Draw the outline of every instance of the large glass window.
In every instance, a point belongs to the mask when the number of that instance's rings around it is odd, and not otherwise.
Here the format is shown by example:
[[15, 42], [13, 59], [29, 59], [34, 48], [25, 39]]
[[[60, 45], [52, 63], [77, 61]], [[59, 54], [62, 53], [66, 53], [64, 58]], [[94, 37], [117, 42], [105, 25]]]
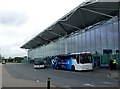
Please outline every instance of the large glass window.
[[101, 28], [101, 41], [102, 49], [107, 49], [107, 43], [108, 45], [107, 40], [107, 35], [106, 30], [107, 32], [106, 27], [106, 25], [102, 25]]
[[47, 45], [47, 56], [49, 56], [49, 50], [50, 52], [49, 48], [49, 45]]
[[95, 29], [91, 30], [91, 52], [94, 52], [95, 50], [95, 30], [93, 30]]
[[53, 55], [53, 48], [52, 43], [50, 43], [51, 51], [51, 55]]
[[57, 49], [56, 51], [57, 46], [56, 48], [56, 43], [55, 42], [53, 43], [54, 47], [54, 55], [57, 55]]
[[[89, 51], [93, 52], [96, 51], [102, 51], [104, 49], [112, 49], [114, 51], [118, 49], [118, 36], [119, 38], [118, 31], [118, 23], [117, 19], [115, 23], [115, 19], [117, 18], [114, 18], [114, 23], [112, 19], [108, 21], [102, 25], [95, 27], [83, 33], [79, 32], [80, 33], [75, 35], [64, 39], [63, 38], [59, 40], [56, 42], [51, 43], [45, 46], [34, 49], [32, 49], [32, 50], [28, 52], [28, 55], [32, 58], [42, 56], [49, 56], [61, 54], [65, 54], [67, 52], [68, 53], [76, 52]], [[67, 47], [67, 51], [66, 51], [66, 47]]]
[[[118, 27], [119, 25], [118, 30], [118, 48], [120, 51], [120, 18], [118, 24], [119, 24]], [[120, 9], [119, 12], [120, 14]], [[119, 56], [120, 56], [120, 55], [119, 54]]]
[[73, 54], [75, 49], [74, 44], [74, 36], [72, 36], [71, 39], [71, 44], [72, 48], [72, 52]]
[[63, 54], [63, 43], [61, 39], [60, 43], [61, 47], [61, 54]]
[[44, 57], [44, 46], [42, 46], [42, 57]]
[[60, 50], [60, 54], [62, 54], [62, 50], [61, 41], [61, 39], [59, 43], [60, 45], [59, 50], [60, 48], [59, 52]]
[[58, 54], [60, 54], [60, 41], [58, 41]]
[[63, 45], [64, 49], [63, 47], [64, 52], [62, 53], [66, 54], [67, 52], [67, 43], [66, 39], [63, 39], [64, 47]]
[[77, 43], [77, 52], [79, 52], [80, 51], [79, 46], [79, 35], [77, 33], [77, 41], [76, 39]]
[[116, 22], [118, 21], [114, 22], [114, 37], [115, 49], [118, 49], [118, 22]]
[[90, 51], [90, 32], [88, 30], [86, 33], [86, 47], [87, 51]]
[[85, 51], [86, 44], [85, 43], [85, 33], [82, 33], [82, 48], [83, 50], [81, 51]]
[[58, 55], [58, 46], [57, 42], [55, 42], [56, 48], [56, 55]]
[[100, 52], [101, 50], [101, 30], [98, 26], [98, 29], [97, 27], [95, 31], [96, 37], [96, 50]]
[[67, 39], [67, 49], [68, 53], [71, 53], [71, 38], [69, 36]]
[[52, 45], [53, 51], [52, 49], [54, 56], [55, 54], [55, 44], [53, 42]]
[[[42, 56], [43, 53], [41, 52], [43, 52], [42, 47], [37, 48], [38, 52], [36, 53], [39, 54], [35, 57], [37, 58], [41, 56]], [[40, 51], [39, 52], [39, 50], [40, 50]]]
[[114, 50], [114, 45], [113, 36], [114, 34], [113, 29], [114, 31], [112, 24], [111, 23], [107, 25], [107, 39], [108, 45], [108, 49], [110, 49]]
[[61, 44], [62, 48], [61, 46], [62, 52], [63, 55], [65, 52], [65, 46], [64, 39], [61, 40]]
[[56, 45], [56, 53], [58, 56], [59, 52], [59, 45], [57, 40]]
[[79, 34], [78, 37], [78, 48], [79, 48], [78, 52], [81, 52], [82, 50], [82, 49], [81, 45], [82, 47], [81, 42], [81, 34]]
[[78, 52], [78, 35], [76, 35], [75, 38], [74, 42], [75, 42], [74, 48], [75, 46], [75, 52]]
[[45, 56], [47, 56], [47, 48], [45, 44]]

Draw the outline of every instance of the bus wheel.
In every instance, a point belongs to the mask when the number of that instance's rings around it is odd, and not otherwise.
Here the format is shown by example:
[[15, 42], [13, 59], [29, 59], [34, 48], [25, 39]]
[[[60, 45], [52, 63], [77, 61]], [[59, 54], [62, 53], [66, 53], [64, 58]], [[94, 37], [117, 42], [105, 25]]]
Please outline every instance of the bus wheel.
[[75, 69], [74, 65], [72, 65], [71, 70], [74, 71], [75, 71]]

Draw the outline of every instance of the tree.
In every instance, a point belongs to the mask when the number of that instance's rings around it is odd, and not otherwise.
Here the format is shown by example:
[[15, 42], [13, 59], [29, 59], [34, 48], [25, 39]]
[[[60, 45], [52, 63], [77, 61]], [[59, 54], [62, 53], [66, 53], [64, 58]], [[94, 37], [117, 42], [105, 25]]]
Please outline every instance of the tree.
[[22, 59], [23, 60], [25, 59], [22, 57], [15, 57], [14, 60], [14, 62], [21, 63]]

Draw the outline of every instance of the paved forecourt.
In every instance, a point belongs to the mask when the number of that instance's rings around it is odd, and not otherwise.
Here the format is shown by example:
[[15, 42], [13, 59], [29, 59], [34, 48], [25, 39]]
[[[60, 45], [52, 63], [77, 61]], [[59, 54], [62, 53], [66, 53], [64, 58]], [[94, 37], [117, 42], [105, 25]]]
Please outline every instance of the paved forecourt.
[[38, 81], [34, 81], [30, 80], [22, 79], [15, 78], [10, 75], [5, 68], [3, 64], [2, 71], [2, 76], [3, 74], [2, 79], [2, 87], [44, 87], [47, 85], [43, 84], [42, 84]]

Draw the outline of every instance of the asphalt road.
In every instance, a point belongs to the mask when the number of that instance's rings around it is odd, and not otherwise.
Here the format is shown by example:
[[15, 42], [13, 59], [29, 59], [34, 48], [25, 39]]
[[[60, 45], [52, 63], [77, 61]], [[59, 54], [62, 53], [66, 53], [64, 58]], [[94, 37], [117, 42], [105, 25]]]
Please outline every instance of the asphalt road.
[[[7, 70], [7, 71], [10, 77], [16, 79], [22, 79], [30, 81], [34, 81], [38, 83], [40, 83], [44, 85], [46, 85], [48, 77], [52, 78], [51, 79], [51, 86], [54, 87], [63, 87], [67, 88], [74, 87], [118, 87], [118, 80], [117, 80], [113, 78], [108, 77], [106, 74], [102, 73], [98, 73], [93, 71], [94, 72], [77, 72], [62, 70], [56, 70], [51, 68], [41, 69], [34, 69], [32, 64], [16, 64], [8, 63], [2, 66]], [[4, 74], [3, 76], [3, 81], [4, 79]]]

